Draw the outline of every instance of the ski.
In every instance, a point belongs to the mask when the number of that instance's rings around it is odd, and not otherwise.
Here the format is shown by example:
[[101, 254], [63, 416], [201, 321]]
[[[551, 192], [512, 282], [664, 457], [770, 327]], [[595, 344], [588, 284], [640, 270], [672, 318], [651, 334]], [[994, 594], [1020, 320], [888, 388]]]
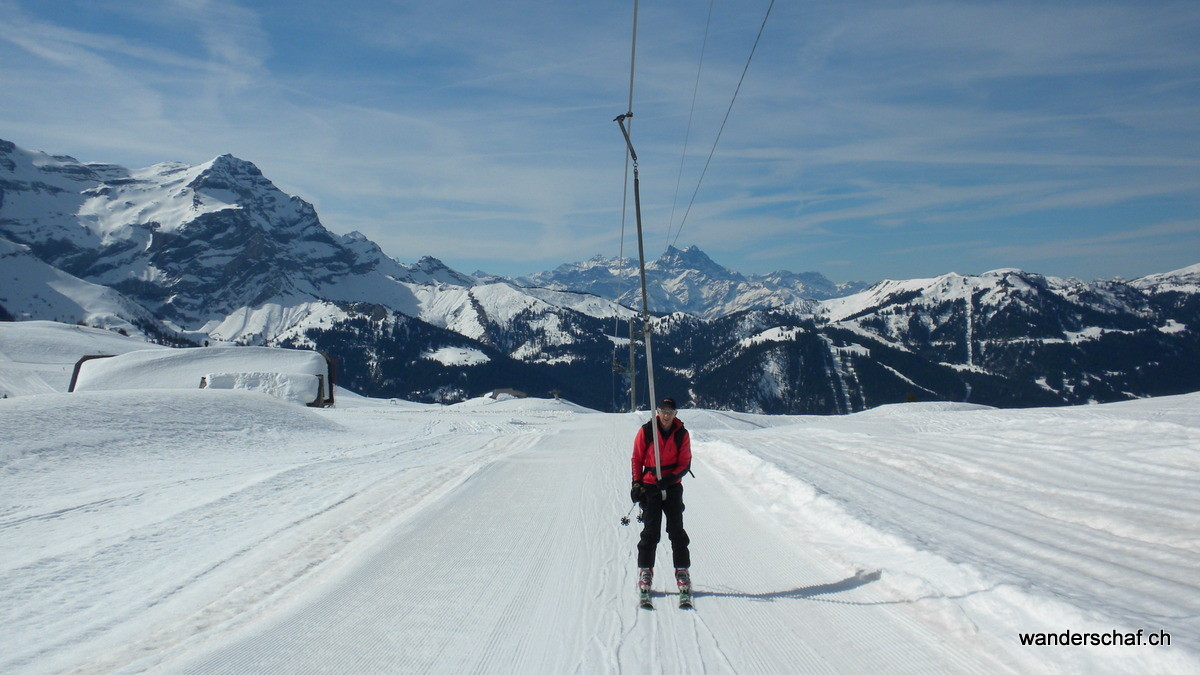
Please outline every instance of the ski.
[[654, 609], [649, 590], [639, 591], [639, 608], [651, 610]]

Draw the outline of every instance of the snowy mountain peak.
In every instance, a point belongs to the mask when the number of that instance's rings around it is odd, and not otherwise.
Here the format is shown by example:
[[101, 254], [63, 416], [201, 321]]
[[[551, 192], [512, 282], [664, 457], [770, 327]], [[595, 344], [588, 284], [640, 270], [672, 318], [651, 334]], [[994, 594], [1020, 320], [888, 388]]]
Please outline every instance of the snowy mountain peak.
[[1072, 281], [1047, 277], [1013, 268], [1005, 268], [987, 272], [977, 276], [949, 273], [933, 278], [902, 280], [883, 280], [856, 294], [827, 300], [822, 303], [822, 314], [836, 321], [867, 313], [878, 312], [887, 307], [935, 306], [947, 303], [982, 303], [986, 305], [1002, 304], [1021, 295], [1057, 292], [1063, 296], [1076, 284]]
[[[709, 319], [751, 309], [790, 308], [806, 311], [811, 310], [815, 299], [834, 297], [858, 291], [864, 286], [858, 282], [838, 286], [817, 272], [795, 273], [782, 271], [760, 276], [747, 276], [730, 270], [717, 263], [695, 245], [682, 249], [670, 247], [657, 259], [646, 265], [651, 311], [661, 313], [681, 312]], [[598, 255], [584, 262], [564, 264], [553, 270], [523, 277], [517, 281], [525, 285], [589, 293], [634, 306], [640, 303], [639, 271], [636, 262], [627, 258], [610, 258]]]
[[[361, 233], [338, 236], [325, 229], [311, 205], [278, 189], [254, 164], [226, 153], [198, 166], [167, 162], [132, 171], [112, 165], [82, 165], [71, 159], [23, 150], [8, 142], [0, 167], [4, 196], [0, 204], [0, 235], [14, 241], [12, 253], [26, 251], [28, 261], [41, 260], [48, 269], [37, 278], [54, 283], [52, 269], [124, 295], [149, 310], [144, 314], [225, 340], [257, 343], [303, 335], [306, 330], [361, 310], [375, 321], [391, 316], [418, 317], [441, 326], [455, 322], [444, 315], [457, 312], [473, 332], [510, 307], [532, 308], [522, 320], [535, 320], [535, 315], [556, 315], [520, 341], [534, 345], [522, 354], [582, 338], [597, 341], [588, 321], [621, 313], [619, 307], [597, 298], [533, 294], [505, 287], [474, 298], [465, 293], [479, 282], [428, 256], [411, 267], [397, 262]], [[98, 314], [61, 303], [67, 309], [26, 311], [24, 300], [9, 313], [67, 320]], [[47, 296], [48, 290], [35, 287], [28, 296]]]
[[231, 154], [227, 153], [219, 156], [210, 161], [207, 165], [210, 169], [227, 171], [233, 173], [244, 173], [261, 176], [261, 170], [253, 163], [249, 161], [241, 159]]
[[1167, 275], [1174, 276], [1189, 276], [1200, 275], [1200, 263], [1198, 263], [1175, 271], [1166, 273]]
[[260, 198], [281, 202], [286, 196], [270, 181], [264, 177], [260, 169], [253, 163], [239, 159], [228, 153], [196, 167], [193, 172], [194, 176], [186, 187], [195, 192], [230, 201]]
[[382, 249], [375, 242], [359, 232], [353, 231], [340, 237], [338, 243], [353, 254], [356, 261], [356, 267], [376, 270], [395, 279], [407, 280], [411, 271], [384, 253]]
[[274, 298], [315, 297], [322, 286], [356, 270], [372, 271], [379, 259], [361, 260], [336, 237], [323, 228], [312, 206], [279, 190], [255, 165], [227, 153], [195, 167], [171, 161], [132, 171], [111, 164], [81, 164], [71, 158], [24, 150], [6, 142], [0, 177], [5, 187], [0, 210], [0, 235], [27, 245], [42, 260], [74, 276], [117, 289], [161, 316], [191, 328]]
[[1200, 264], [1196, 264], [1174, 271], [1146, 276], [1131, 282], [1132, 285], [1143, 290], [1172, 291], [1193, 294], [1200, 294]]
[[412, 267], [413, 275], [423, 283], [437, 283], [468, 287], [475, 285], [475, 279], [451, 269], [440, 260], [431, 256], [424, 256]]
[[609, 257], [599, 254], [597, 254], [584, 263], [569, 263], [561, 265], [558, 269], [568, 269], [573, 266], [577, 266], [581, 268], [598, 268], [621, 269], [627, 269], [636, 267], [636, 261], [628, 257]]
[[43, 191], [70, 190], [78, 190], [81, 183], [92, 184], [98, 182], [99, 178], [93, 170], [72, 157], [65, 155], [51, 155], [43, 152], [26, 150], [17, 146], [11, 142], [0, 139], [0, 176], [7, 178], [6, 193], [25, 184], [30, 184]]
[[647, 266], [669, 273], [677, 273], [696, 272], [712, 278], [732, 280], [743, 280], [744, 276], [731, 271], [715, 262], [697, 246], [693, 245], [681, 250], [671, 246], [655, 261]]

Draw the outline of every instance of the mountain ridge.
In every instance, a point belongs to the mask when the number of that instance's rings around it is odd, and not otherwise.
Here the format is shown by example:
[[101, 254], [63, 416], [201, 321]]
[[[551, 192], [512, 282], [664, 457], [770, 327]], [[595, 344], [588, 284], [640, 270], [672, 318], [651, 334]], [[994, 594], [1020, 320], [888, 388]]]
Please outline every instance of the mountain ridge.
[[[631, 382], [644, 392], [644, 373], [632, 380], [624, 364], [640, 298], [631, 261], [599, 257], [519, 279], [463, 274], [426, 255], [413, 265], [400, 264], [360, 232], [338, 235], [325, 229], [313, 205], [282, 192], [252, 163], [226, 154], [194, 167], [170, 161], [135, 170], [22, 149], [0, 140], [0, 232], [15, 260], [41, 264], [39, 288], [21, 288], [22, 279], [0, 279], [0, 317], [92, 321], [116, 329], [172, 332], [184, 337], [323, 349], [345, 364], [343, 384], [369, 395], [450, 402], [492, 387], [513, 387], [544, 395], [554, 391], [592, 408], [618, 409]], [[745, 275], [725, 268], [695, 246], [669, 250], [647, 265], [660, 389], [697, 405], [761, 412], [843, 413], [917, 397], [1013, 406], [1107, 401], [1200, 389], [1200, 264], [1135, 280], [1078, 281], [1016, 270], [839, 286], [816, 272]], [[57, 285], [78, 296], [55, 312], [36, 302], [58, 272], [79, 281]], [[104, 317], [81, 300], [111, 292]], [[445, 353], [471, 353], [472, 359], [445, 359]]]
[[[751, 309], [772, 309], [792, 306], [801, 309], [812, 309], [812, 301], [849, 294], [867, 287], [862, 281], [836, 284], [818, 272], [777, 271], [761, 275], [746, 275], [721, 266], [695, 245], [680, 249], [670, 246], [656, 259], [646, 262], [646, 275], [651, 312], [660, 313], [684, 312], [709, 319]], [[637, 263], [630, 258], [613, 258], [597, 255], [585, 261], [560, 265], [555, 269], [517, 278], [519, 284], [593, 293], [633, 307], [640, 307], [640, 281]]]

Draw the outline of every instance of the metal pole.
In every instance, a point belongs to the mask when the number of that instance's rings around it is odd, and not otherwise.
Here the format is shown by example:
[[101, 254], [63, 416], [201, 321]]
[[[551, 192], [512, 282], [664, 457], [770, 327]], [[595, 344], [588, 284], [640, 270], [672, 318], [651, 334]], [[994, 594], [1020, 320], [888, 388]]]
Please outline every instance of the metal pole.
[[642, 304], [643, 328], [645, 343], [650, 402], [652, 433], [654, 447], [656, 479], [661, 488], [662, 478], [659, 431], [658, 427], [656, 409], [657, 402], [654, 379], [650, 317], [648, 309], [648, 295], [646, 279], [643, 228], [640, 206], [640, 192], [639, 173], [637, 156], [624, 122], [633, 113], [626, 113], [615, 118], [625, 138], [633, 164], [635, 208], [637, 231]]
[[628, 370], [630, 379], [629, 389], [630, 399], [630, 403], [629, 412], [636, 412], [637, 408], [636, 401], [636, 367], [635, 344], [634, 319], [630, 317], [629, 324], [629, 366]]

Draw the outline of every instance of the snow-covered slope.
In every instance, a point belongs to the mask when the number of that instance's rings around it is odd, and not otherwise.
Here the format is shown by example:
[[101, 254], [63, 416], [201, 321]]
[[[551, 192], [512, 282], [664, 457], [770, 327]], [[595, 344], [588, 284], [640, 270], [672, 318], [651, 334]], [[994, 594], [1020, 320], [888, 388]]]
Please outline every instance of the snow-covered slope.
[[1148, 291], [1161, 292], [1177, 292], [1189, 294], [1200, 294], [1200, 263], [1170, 272], [1145, 276], [1130, 283], [1134, 286]]
[[[1200, 472], [1200, 399], [1196, 395], [1081, 408], [1009, 411], [945, 404], [896, 406], [840, 418], [770, 417], [692, 410], [680, 414], [693, 432], [696, 474], [685, 482], [697, 609], [686, 613], [671, 606], [668, 545], [661, 546], [653, 613], [634, 603], [636, 529], [617, 524], [628, 507], [628, 451], [639, 417], [586, 412], [566, 403], [532, 399], [422, 407], [359, 399], [341, 408], [316, 412], [243, 391], [61, 393], [0, 401], [0, 482], [0, 624], [0, 668], [6, 671], [337, 672], [1194, 672], [1200, 665], [1200, 505], [1194, 495]], [[1102, 640], [1142, 640], [1141, 646], [1022, 647], [1021, 634]]]
[[[964, 307], [986, 319], [1001, 313], [1018, 311], [1032, 316], [1042, 314], [1065, 325], [1070, 324], [1077, 318], [1071, 314], [1099, 317], [1109, 315], [1111, 320], [1119, 321], [1126, 315], [1150, 315], [1150, 298], [1142, 291], [1157, 292], [1156, 283], [1171, 283], [1173, 288], [1185, 288], [1187, 276], [1179, 272], [1152, 276], [1131, 284], [1118, 281], [1086, 282], [1043, 275], [1015, 269], [1000, 269], [977, 275], [946, 274], [933, 279], [884, 280], [857, 294], [823, 301], [818, 311], [820, 316], [831, 322], [851, 322], [866, 316], [892, 315], [899, 321], [907, 321], [917, 311], [925, 312], [936, 322], [938, 313], [952, 306]], [[1193, 292], [1200, 289], [1193, 284]]]
[[0, 237], [0, 315], [6, 315], [11, 320], [45, 319], [66, 323], [83, 322], [91, 326], [121, 330], [132, 335], [143, 335], [140, 326], [153, 326], [158, 322], [149, 311], [111, 288], [82, 280], [47, 264], [35, 257], [27, 246], [19, 245]]
[[8, 397], [67, 392], [75, 364], [85, 355], [116, 355], [134, 351], [165, 348], [142, 340], [95, 328], [44, 321], [23, 321], [19, 322], [0, 322], [0, 395]]
[[[697, 383], [691, 389], [704, 406], [773, 412], [801, 409], [847, 412], [910, 399], [976, 401], [1004, 407], [1109, 401], [1196, 390], [1200, 377], [1195, 327], [1200, 324], [1200, 294], [1142, 288], [1119, 280], [1086, 282], [1006, 269], [973, 276], [949, 274], [934, 278], [882, 282], [856, 295], [822, 301], [812, 318], [785, 312], [758, 312], [711, 322], [700, 339], [694, 325], [667, 334], [666, 341], [689, 339], [696, 347], [686, 358], [664, 357], [663, 362]], [[1170, 289], [1187, 288], [1186, 275], [1172, 274]], [[707, 335], [725, 336], [723, 345]]]

